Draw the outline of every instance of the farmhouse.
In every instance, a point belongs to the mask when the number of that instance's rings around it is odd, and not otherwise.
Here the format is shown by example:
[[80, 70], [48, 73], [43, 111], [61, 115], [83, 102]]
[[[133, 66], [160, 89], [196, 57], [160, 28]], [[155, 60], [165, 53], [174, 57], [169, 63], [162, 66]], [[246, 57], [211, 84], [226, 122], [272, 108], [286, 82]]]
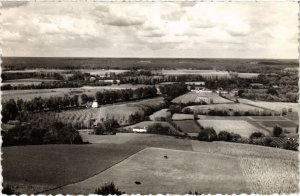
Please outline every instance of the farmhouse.
[[132, 128], [132, 131], [136, 133], [143, 133], [147, 132], [147, 130], [145, 126], [143, 127], [136, 127]]
[[92, 108], [97, 108], [98, 106], [98, 105], [97, 101], [93, 101], [92, 106]]

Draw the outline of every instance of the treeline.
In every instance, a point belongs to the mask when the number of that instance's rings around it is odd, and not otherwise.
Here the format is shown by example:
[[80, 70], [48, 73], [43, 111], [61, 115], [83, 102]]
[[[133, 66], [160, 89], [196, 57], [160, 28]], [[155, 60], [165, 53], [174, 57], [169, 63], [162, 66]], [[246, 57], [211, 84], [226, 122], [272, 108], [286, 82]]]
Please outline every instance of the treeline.
[[127, 101], [135, 99], [149, 98], [153, 97], [157, 95], [157, 90], [155, 86], [152, 86], [148, 87], [143, 87], [135, 89], [136, 90], [130, 89], [126, 89], [111, 91], [100, 91], [96, 93], [96, 99], [97, 103], [101, 105], [104, 104], [109, 104], [121, 101]]
[[172, 99], [176, 97], [186, 93], [188, 92], [187, 85], [184, 83], [176, 83], [172, 84], [168, 84], [159, 86], [159, 88], [160, 92], [169, 98]]
[[10, 80], [21, 79], [32, 78], [49, 79], [53, 79], [60, 80], [64, 79], [62, 75], [60, 73], [54, 72], [40, 72], [36, 71], [38, 72], [2, 72], [1, 74], [2, 80]]
[[2, 134], [3, 141], [2, 146], [29, 145], [52, 144], [82, 144], [83, 142], [81, 137], [77, 131], [73, 127], [64, 124], [60, 122], [54, 122], [48, 121], [47, 123], [43, 123], [42, 127], [35, 124], [31, 124], [29, 123], [25, 125], [19, 125], [10, 129], [7, 131], [3, 131]]
[[32, 100], [28, 100], [18, 99], [16, 102], [13, 98], [8, 101], [2, 103], [2, 112], [1, 110], [2, 118], [2, 122], [6, 123], [10, 120], [15, 120], [18, 115], [22, 112], [34, 112], [50, 110], [60, 110], [73, 107], [78, 107], [79, 105], [79, 96], [77, 95], [71, 97], [67, 95], [63, 96], [65, 97], [54, 97], [46, 98], [36, 97]]
[[47, 82], [42, 82], [41, 84], [23, 85], [17, 85], [3, 84], [5, 85], [1, 86], [1, 90], [19, 90], [38, 89], [46, 89], [65, 88], [78, 88], [82, 87], [86, 85], [91, 86], [110, 86], [111, 84], [98, 81], [94, 82], [84, 81], [51, 81]]

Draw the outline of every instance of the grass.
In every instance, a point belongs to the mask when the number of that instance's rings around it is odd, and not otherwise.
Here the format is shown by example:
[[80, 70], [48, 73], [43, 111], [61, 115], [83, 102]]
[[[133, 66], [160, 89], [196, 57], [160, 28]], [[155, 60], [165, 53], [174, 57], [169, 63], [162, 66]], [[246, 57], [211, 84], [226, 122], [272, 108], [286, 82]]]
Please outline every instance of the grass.
[[284, 128], [287, 127], [297, 127], [297, 124], [293, 123], [295, 122], [289, 121], [263, 121], [260, 123], [264, 126], [269, 127], [275, 127], [277, 125]]
[[232, 103], [232, 101], [225, 99], [221, 97], [216, 93], [203, 93], [189, 92], [189, 93], [179, 96], [172, 100], [172, 102], [177, 103], [182, 103], [197, 102], [197, 97], [203, 97], [207, 98], [209, 103], [208, 104], [210, 103], [210, 99], [211, 101], [212, 99], [213, 103]]
[[174, 121], [174, 123], [175, 123], [179, 126], [182, 131], [182, 132], [187, 133], [198, 133], [200, 132], [200, 128], [194, 120], [184, 120], [180, 121]]
[[2, 148], [3, 154], [3, 160], [2, 162], [4, 183], [16, 185], [23, 189], [16, 192], [31, 194], [37, 192], [27, 192], [35, 190], [25, 188], [27, 184], [39, 187], [38, 191], [44, 188], [46, 189], [72, 183], [87, 178], [100, 172], [115, 164], [142, 149], [140, 146], [131, 145], [103, 144], [93, 144], [89, 145], [53, 145], [31, 146], [8, 147]]
[[171, 113], [167, 111], [169, 110], [167, 109], [163, 109], [161, 110], [160, 110], [156, 112], [149, 116], [150, 120], [154, 121], [155, 120], [160, 120], [162, 118], [167, 118], [171, 116]]
[[226, 103], [224, 104], [218, 104], [206, 105], [188, 106], [192, 111], [201, 112], [207, 112], [210, 110], [222, 110], [230, 112], [234, 112], [236, 111], [240, 112], [255, 111], [261, 112], [265, 110], [263, 109], [252, 106], [246, 105], [247, 104], [235, 103]]
[[173, 113], [172, 120], [193, 120], [194, 119], [194, 115], [190, 114], [181, 114], [179, 113], [177, 114], [178, 113], [174, 114]]
[[246, 99], [239, 99], [240, 104], [241, 103], [244, 103], [259, 107], [265, 108], [279, 112], [282, 112], [283, 109], [287, 109], [285, 110], [291, 109], [293, 113], [298, 111], [298, 103], [282, 102], [275, 102], [257, 101], [253, 101]]
[[243, 174], [244, 175], [248, 185], [252, 192], [260, 194], [272, 194], [276, 193], [281, 194], [289, 194], [298, 192], [298, 161], [284, 160], [283, 159], [277, 160], [265, 158], [240, 158], [240, 164]]
[[[247, 138], [254, 132], [260, 131], [264, 133], [264, 130], [262, 130], [254, 126], [246, 121], [242, 120], [198, 120], [199, 124], [203, 126], [204, 127], [213, 127], [218, 134], [221, 131], [233, 132], [243, 137], [247, 137]], [[265, 133], [265, 134], [269, 134], [267, 133]]]
[[[74, 194], [91, 193], [100, 184], [110, 181], [114, 181], [118, 188], [128, 194], [168, 194], [184, 194], [189, 191], [193, 190], [205, 193], [232, 193], [241, 192], [245, 193], [249, 192], [239, 166], [239, 161], [235, 158], [217, 155], [209, 155], [202, 153], [187, 151], [163, 149], [159, 148], [147, 148], [100, 174], [94, 177], [78, 183], [63, 187], [48, 193], [63, 193], [61, 194], [70, 193]], [[135, 184], [136, 181], [140, 182], [140, 185]]]

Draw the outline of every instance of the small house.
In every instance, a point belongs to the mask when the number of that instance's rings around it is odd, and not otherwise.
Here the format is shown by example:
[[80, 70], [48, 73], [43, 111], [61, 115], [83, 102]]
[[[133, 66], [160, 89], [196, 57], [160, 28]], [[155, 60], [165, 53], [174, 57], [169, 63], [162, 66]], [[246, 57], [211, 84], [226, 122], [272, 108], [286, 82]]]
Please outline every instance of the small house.
[[92, 106], [92, 108], [97, 108], [98, 106], [98, 105], [97, 101], [93, 101]]

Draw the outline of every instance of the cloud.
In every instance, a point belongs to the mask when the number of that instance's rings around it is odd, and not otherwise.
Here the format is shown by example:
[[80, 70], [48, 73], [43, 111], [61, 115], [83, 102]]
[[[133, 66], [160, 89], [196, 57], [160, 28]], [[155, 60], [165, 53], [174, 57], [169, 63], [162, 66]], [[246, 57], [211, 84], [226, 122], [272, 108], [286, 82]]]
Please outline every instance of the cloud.
[[128, 56], [189, 57], [259, 57], [270, 58], [274, 57], [289, 58], [298, 56], [297, 43], [298, 24], [297, 15], [298, 11], [297, 4], [292, 2], [284, 3], [236, 3], [186, 2], [145, 2], [133, 3], [81, 2], [71, 3], [63, 2], [5, 3], [1, 2], [3, 6], [1, 23], [3, 30], [0, 36], [2, 42], [3, 55], [19, 55], [38, 56], [42, 55], [57, 56], [77, 55], [84, 56]]

